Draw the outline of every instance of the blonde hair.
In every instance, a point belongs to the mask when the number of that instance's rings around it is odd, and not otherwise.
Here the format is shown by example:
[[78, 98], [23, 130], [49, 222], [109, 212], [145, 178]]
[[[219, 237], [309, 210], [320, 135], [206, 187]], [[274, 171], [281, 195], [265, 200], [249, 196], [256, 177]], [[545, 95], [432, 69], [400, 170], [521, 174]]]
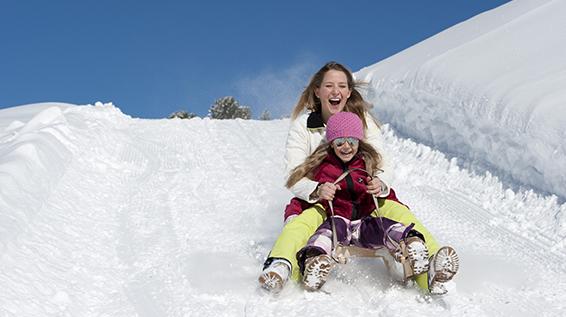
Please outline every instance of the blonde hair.
[[309, 83], [302, 93], [298, 102], [294, 108], [291, 116], [292, 120], [296, 119], [305, 109], [316, 112], [321, 110], [321, 103], [315, 94], [315, 90], [321, 87], [325, 74], [330, 70], [335, 70], [343, 72], [347, 78], [347, 83], [351, 93], [344, 108], [345, 111], [354, 113], [359, 116], [363, 123], [365, 129], [367, 129], [366, 114], [369, 115], [372, 120], [376, 121], [369, 113], [370, 106], [363, 98], [358, 89], [363, 83], [355, 82], [351, 71], [344, 66], [336, 62], [332, 61], [327, 63], [314, 74]]
[[[316, 150], [301, 164], [292, 170], [286, 183], [286, 187], [289, 188], [296, 184], [301, 178], [306, 177], [312, 180], [315, 172], [327, 156], [332, 153], [333, 149], [329, 142], [324, 142], [318, 146]], [[375, 175], [382, 165], [382, 155], [376, 151], [373, 146], [361, 140], [359, 142], [358, 153], [361, 154], [365, 162], [365, 168], [371, 175]]]

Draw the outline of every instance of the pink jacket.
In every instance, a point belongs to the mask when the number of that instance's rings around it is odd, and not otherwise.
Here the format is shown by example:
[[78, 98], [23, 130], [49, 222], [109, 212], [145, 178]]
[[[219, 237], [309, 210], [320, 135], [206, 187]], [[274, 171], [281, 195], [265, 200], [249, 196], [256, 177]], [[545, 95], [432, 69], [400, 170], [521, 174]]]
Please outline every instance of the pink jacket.
[[[351, 220], [359, 219], [370, 215], [376, 207], [372, 197], [366, 192], [367, 188], [367, 180], [368, 175], [362, 171], [354, 170], [338, 183], [341, 189], [335, 193], [335, 197], [333, 201], [334, 213]], [[313, 180], [319, 183], [331, 182], [335, 182], [342, 173], [349, 169], [357, 168], [361, 169], [365, 169], [365, 162], [360, 154], [356, 155], [349, 163], [343, 163], [333, 152], [325, 158], [314, 174]], [[292, 215], [298, 215], [305, 209], [313, 205], [313, 204], [297, 198], [293, 198], [287, 206], [285, 210], [285, 219]], [[391, 189], [389, 195], [384, 198], [399, 202], [393, 189]], [[328, 201], [321, 202], [329, 216], [331, 212], [329, 206]]]

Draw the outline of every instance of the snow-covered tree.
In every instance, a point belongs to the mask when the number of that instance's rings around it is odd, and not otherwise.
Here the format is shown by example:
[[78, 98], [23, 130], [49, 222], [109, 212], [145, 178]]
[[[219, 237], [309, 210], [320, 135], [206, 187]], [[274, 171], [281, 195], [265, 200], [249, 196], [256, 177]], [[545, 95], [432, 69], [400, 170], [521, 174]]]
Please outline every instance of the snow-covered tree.
[[271, 120], [271, 114], [267, 109], [265, 110], [261, 113], [261, 114], [259, 118], [259, 120]]
[[237, 118], [246, 119], [251, 119], [251, 109], [246, 106], [240, 106], [239, 102], [235, 98], [231, 96], [227, 96], [217, 99], [214, 103], [209, 110], [209, 116], [214, 119], [233, 119]]
[[186, 119], [190, 119], [198, 116], [194, 113], [185, 111], [177, 111], [172, 113], [171, 113], [168, 118], [171, 119], [175, 118]]

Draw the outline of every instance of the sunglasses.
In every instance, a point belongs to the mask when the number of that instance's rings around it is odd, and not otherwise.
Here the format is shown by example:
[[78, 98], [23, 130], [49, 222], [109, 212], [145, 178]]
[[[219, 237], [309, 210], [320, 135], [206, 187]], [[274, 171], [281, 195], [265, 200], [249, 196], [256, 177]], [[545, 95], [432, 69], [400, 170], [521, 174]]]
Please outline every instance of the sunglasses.
[[353, 147], [358, 145], [359, 141], [358, 139], [350, 137], [344, 137], [342, 138], [338, 138], [334, 140], [333, 139], [333, 144], [338, 147], [339, 147], [343, 146], [346, 142], [351, 146]]

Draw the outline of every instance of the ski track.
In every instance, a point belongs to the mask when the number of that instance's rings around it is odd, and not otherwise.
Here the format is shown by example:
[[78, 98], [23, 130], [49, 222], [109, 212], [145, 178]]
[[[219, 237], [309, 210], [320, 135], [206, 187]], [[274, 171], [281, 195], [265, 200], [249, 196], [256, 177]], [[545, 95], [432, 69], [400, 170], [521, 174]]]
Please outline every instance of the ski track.
[[[564, 309], [565, 295], [548, 286], [559, 283], [558, 290], [566, 288], [560, 277], [564, 271], [564, 249], [553, 247], [545, 233], [523, 238], [508, 230], [494, 211], [486, 211], [457, 187], [449, 189], [405, 183], [397, 187], [402, 197], [440, 241], [455, 246], [463, 262], [453, 292], [442, 300], [432, 301], [412, 287], [407, 288], [391, 280], [379, 259], [355, 259], [335, 271], [320, 293], [305, 292], [296, 283], [290, 283], [279, 296], [268, 295], [257, 289], [257, 279], [262, 263], [282, 227], [282, 211], [291, 195], [283, 188], [283, 157], [288, 121], [200, 120], [146, 120], [126, 119], [110, 110], [94, 108], [68, 110], [70, 150], [73, 154], [60, 179], [25, 232], [10, 248], [2, 260], [1, 283], [9, 286], [0, 299], [0, 316], [284, 316], [294, 315], [317, 316], [323, 314], [355, 316], [408, 314], [448, 316], [556, 315]], [[414, 155], [410, 150], [396, 147], [399, 157]], [[432, 165], [423, 168], [434, 170]]]
[[[531, 316], [546, 312], [551, 308], [556, 308], [555, 313], [560, 311], [560, 303], [547, 300], [558, 296], [564, 301], [564, 296], [556, 294], [549, 285], [557, 283], [556, 278], [565, 272], [560, 256], [549, 252], [549, 247], [517, 236], [499, 224], [488, 222], [494, 216], [458, 191], [419, 186], [414, 193], [420, 197], [416, 199], [424, 209], [418, 208], [417, 214], [431, 231], [440, 233], [435, 236], [442, 242], [447, 242], [456, 248], [459, 252], [462, 263], [460, 274], [458, 275], [459, 295], [470, 296], [470, 300], [479, 302], [487, 315], [505, 316], [509, 314], [525, 316]], [[471, 280], [470, 276], [477, 280]], [[517, 296], [519, 292], [522, 296]]]

